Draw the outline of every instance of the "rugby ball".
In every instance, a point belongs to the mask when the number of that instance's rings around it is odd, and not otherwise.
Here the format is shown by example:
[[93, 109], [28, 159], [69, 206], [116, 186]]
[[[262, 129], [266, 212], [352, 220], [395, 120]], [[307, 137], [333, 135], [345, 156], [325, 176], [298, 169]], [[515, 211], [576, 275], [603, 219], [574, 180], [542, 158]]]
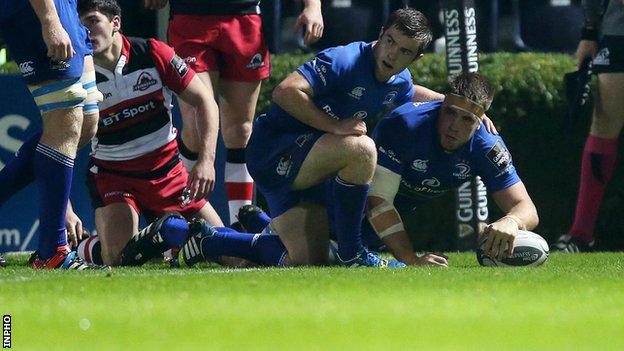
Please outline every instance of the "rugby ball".
[[528, 231], [520, 230], [514, 242], [514, 247], [513, 254], [509, 257], [504, 258], [500, 261], [490, 257], [483, 252], [479, 244], [476, 254], [479, 264], [483, 266], [493, 267], [532, 266], [538, 266], [542, 264], [547, 260], [549, 253], [549, 247], [546, 241], [538, 234]]

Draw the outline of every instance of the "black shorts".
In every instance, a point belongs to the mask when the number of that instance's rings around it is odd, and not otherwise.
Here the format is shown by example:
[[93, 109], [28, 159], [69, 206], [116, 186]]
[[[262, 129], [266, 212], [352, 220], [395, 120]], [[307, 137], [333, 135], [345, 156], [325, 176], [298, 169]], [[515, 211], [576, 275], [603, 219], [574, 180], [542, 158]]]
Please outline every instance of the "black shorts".
[[593, 61], [593, 70], [594, 74], [607, 73], [624, 73], [624, 36], [605, 36], [600, 40], [598, 52]]

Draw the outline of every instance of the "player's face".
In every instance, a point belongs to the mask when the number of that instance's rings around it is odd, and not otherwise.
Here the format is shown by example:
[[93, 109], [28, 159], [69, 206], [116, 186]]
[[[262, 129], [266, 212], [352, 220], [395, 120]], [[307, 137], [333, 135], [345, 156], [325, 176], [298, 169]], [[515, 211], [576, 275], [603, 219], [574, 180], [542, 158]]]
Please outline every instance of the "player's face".
[[443, 104], [440, 110], [438, 122], [438, 132], [441, 145], [446, 151], [453, 151], [459, 148], [468, 142], [480, 124], [480, 119], [474, 115], [465, 111]]
[[90, 30], [89, 37], [92, 44], [94, 52], [96, 55], [104, 52], [112, 46], [114, 34], [118, 32], [120, 27], [120, 20], [119, 16], [115, 16], [111, 21], [105, 15], [98, 11], [91, 11], [81, 15], [81, 22]]
[[423, 56], [419, 54], [420, 46], [420, 42], [413, 38], [408, 37], [395, 27], [394, 25], [381, 33], [379, 39], [374, 45], [375, 69], [375, 75], [378, 81], [386, 82], [391, 76], [401, 71], [407, 67], [415, 60]]

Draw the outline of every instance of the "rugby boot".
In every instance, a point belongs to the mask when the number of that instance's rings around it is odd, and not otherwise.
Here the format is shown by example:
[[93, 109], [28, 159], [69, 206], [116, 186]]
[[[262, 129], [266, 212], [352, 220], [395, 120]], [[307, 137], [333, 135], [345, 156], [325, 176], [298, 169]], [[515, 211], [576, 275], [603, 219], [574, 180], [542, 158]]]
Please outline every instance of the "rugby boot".
[[594, 251], [594, 247], [595, 241], [589, 242], [591, 243], [586, 243], [580, 239], [576, 237], [572, 236], [568, 234], [565, 234], [560, 236], [556, 242], [552, 247], [551, 251], [557, 252], [570, 253], [589, 252]]
[[366, 267], [389, 268], [403, 268], [407, 266], [403, 263], [398, 261], [382, 259], [379, 254], [371, 251], [366, 250], [362, 250], [353, 258], [349, 260], [342, 260], [337, 253], [335, 254], [338, 265], [346, 267]]
[[169, 218], [174, 217], [184, 219], [183, 216], [176, 212], [169, 212], [134, 235], [122, 251], [122, 265], [127, 266], [139, 266], [145, 263], [151, 259], [160, 256], [164, 252], [171, 248], [164, 240], [161, 230], [164, 222]]
[[191, 267], [200, 262], [205, 262], [209, 259], [213, 260], [212, 258], [204, 256], [202, 247], [202, 243], [216, 234], [216, 229], [205, 221], [204, 219], [196, 218], [189, 223], [189, 232], [186, 240], [179, 252], [177, 258], [177, 264], [181, 267]]
[[33, 269], [60, 269], [83, 270], [111, 270], [111, 267], [107, 265], [99, 265], [87, 262], [80, 258], [75, 251], [70, 251], [67, 246], [62, 246], [57, 248], [56, 253], [51, 257], [45, 260], [39, 257], [38, 253], [34, 252], [31, 256], [28, 262]]

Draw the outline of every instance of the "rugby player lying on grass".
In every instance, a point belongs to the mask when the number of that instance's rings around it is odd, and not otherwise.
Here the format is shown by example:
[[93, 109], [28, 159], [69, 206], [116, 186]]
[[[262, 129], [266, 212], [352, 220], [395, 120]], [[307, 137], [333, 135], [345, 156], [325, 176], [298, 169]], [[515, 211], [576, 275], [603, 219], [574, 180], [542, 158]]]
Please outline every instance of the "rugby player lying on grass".
[[531, 230], [539, 223], [536, 209], [512, 162], [511, 157], [501, 137], [487, 132], [483, 124], [484, 113], [491, 104], [495, 88], [482, 76], [476, 73], [463, 73], [450, 78], [451, 91], [443, 101], [417, 104], [412, 103], [404, 104], [379, 121], [373, 133], [378, 152], [377, 166], [367, 201], [366, 220], [363, 231], [370, 231], [376, 233], [388, 250], [400, 261], [410, 265], [429, 264], [447, 266], [447, 259], [437, 254], [416, 255], [401, 219], [426, 201], [460, 185], [476, 176], [480, 175], [496, 203], [505, 214], [502, 218], [488, 225], [478, 238], [486, 255], [499, 259], [512, 255], [514, 240], [519, 230]]

